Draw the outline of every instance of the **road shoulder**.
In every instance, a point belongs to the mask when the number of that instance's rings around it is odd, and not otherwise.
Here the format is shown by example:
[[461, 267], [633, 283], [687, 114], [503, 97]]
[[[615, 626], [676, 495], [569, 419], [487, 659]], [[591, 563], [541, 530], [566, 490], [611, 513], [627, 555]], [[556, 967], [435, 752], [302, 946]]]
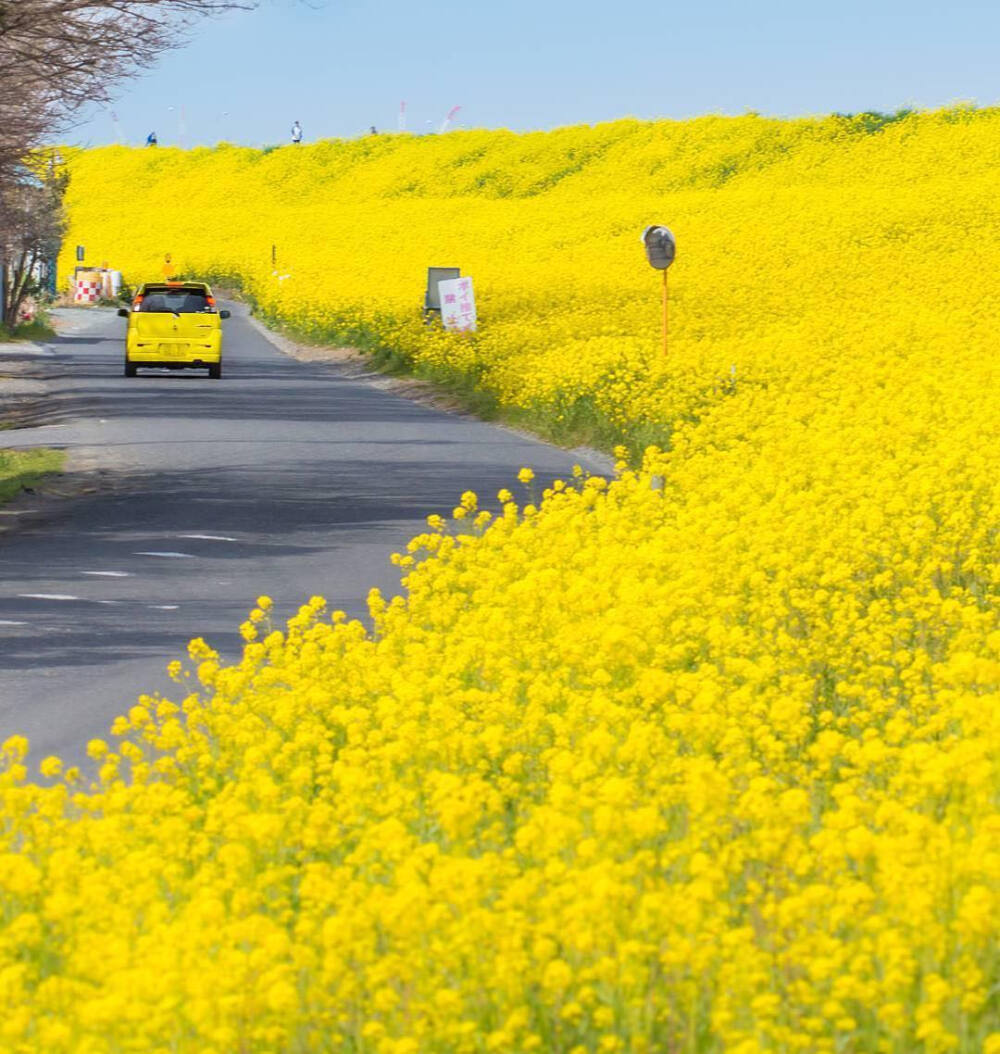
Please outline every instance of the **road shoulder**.
[[[4, 497], [0, 492], [0, 534], [49, 518], [68, 501], [105, 489], [107, 473], [97, 470], [78, 450], [46, 445], [44, 433], [40, 428], [38, 445], [7, 447], [4, 442], [4, 432], [15, 430], [22, 431], [37, 428], [43, 416], [47, 399], [52, 395], [51, 368], [54, 353], [52, 345], [35, 341], [0, 342], [0, 454], [21, 455], [48, 452], [61, 455], [61, 465], [36, 475], [29, 466], [22, 485], [15, 495]], [[63, 308], [51, 312], [57, 337], [86, 331], [98, 322], [98, 310]], [[0, 465], [0, 484], [4, 475], [17, 475], [20, 471], [12, 464]]]
[[[253, 314], [244, 302], [230, 301], [230, 309], [239, 314], [261, 335], [279, 351], [300, 362], [335, 364], [345, 378], [363, 383], [439, 411], [471, 419], [478, 419], [459, 399], [428, 381], [410, 376], [393, 376], [382, 373], [373, 367], [368, 356], [352, 347], [304, 344], [271, 329]], [[568, 449], [585, 469], [595, 474], [610, 475], [614, 474], [614, 459], [602, 451], [589, 447], [579, 446]], [[501, 421], [491, 420], [488, 424], [521, 437], [553, 445], [550, 441], [527, 430], [518, 428]]]

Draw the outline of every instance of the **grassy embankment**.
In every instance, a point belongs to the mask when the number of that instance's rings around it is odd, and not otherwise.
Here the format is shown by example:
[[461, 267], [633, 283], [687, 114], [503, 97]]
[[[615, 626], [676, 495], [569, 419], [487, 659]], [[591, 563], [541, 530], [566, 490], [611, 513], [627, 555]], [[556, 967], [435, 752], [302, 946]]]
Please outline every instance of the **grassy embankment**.
[[55, 336], [55, 332], [44, 316], [40, 316], [31, 322], [18, 325], [13, 331], [4, 326], [0, 326], [0, 343], [9, 343], [23, 341], [45, 340]]
[[60, 451], [45, 448], [28, 450], [13, 450], [0, 448], [0, 503], [8, 501], [25, 490], [35, 488], [44, 478], [60, 471], [64, 463], [64, 454]]

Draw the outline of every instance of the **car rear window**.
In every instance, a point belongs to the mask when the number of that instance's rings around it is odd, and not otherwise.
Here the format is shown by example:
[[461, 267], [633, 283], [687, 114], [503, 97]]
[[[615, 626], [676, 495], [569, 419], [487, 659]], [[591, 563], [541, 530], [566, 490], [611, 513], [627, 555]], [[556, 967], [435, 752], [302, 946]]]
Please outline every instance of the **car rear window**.
[[145, 292], [137, 310], [144, 313], [192, 313], [212, 311], [213, 309], [206, 292], [195, 289], [152, 289]]

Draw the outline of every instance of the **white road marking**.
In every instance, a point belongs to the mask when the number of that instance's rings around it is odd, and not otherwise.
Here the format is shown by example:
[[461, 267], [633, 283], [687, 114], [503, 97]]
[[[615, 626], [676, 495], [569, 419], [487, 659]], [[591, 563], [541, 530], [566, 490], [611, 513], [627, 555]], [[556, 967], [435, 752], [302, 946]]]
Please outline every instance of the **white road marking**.
[[177, 605], [150, 605], [149, 607], [154, 610], [177, 610], [179, 606]]
[[44, 600], [67, 601], [76, 601], [82, 599], [74, 595], [63, 594], [29, 593], [17, 595], [21, 598], [40, 599]]
[[168, 551], [141, 551], [134, 554], [135, 555], [164, 558], [194, 558], [194, 555], [180, 552]]
[[235, 542], [238, 540], [232, 537], [206, 534], [182, 534], [177, 536], [184, 539], [201, 540], [231, 542]]
[[119, 578], [128, 577], [132, 576], [132, 573], [120, 571], [82, 571], [81, 574], [91, 576], [95, 576]]
[[7, 626], [25, 626], [29, 623], [23, 621], [13, 620], [0, 619], [0, 625]]

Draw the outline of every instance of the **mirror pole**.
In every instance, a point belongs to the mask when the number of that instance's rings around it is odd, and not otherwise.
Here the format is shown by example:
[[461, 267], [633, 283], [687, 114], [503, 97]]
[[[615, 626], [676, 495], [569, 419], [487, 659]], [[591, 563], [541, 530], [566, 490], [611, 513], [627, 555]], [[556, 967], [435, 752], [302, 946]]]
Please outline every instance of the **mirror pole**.
[[662, 308], [662, 322], [663, 330], [662, 337], [663, 355], [666, 359], [668, 352], [668, 269], [664, 268], [663, 273]]

